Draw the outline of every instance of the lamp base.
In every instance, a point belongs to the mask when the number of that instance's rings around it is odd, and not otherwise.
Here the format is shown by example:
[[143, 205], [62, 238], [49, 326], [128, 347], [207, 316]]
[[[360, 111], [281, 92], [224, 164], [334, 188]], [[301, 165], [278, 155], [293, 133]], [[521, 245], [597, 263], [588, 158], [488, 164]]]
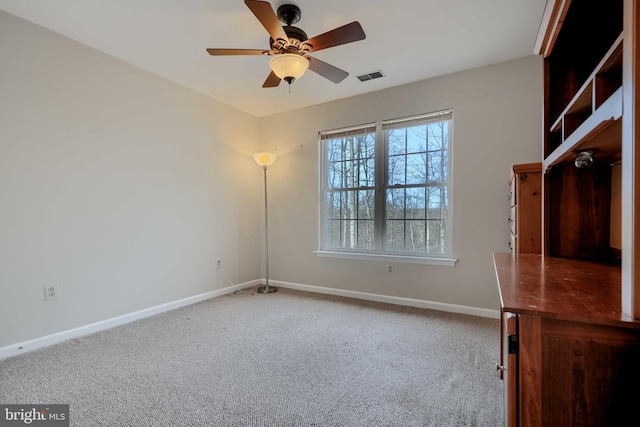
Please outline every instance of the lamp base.
[[274, 293], [278, 291], [277, 287], [266, 285], [258, 287], [257, 291], [258, 293], [267, 294]]

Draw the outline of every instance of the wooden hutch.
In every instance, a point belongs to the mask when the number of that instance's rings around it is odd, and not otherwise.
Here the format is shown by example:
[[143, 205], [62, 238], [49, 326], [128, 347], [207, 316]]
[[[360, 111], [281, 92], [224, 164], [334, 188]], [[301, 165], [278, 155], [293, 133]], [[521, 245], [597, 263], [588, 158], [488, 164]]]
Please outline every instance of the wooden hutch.
[[542, 189], [542, 180], [541, 176], [542, 164], [540, 162], [525, 164], [513, 165], [509, 181], [510, 189], [509, 193], [510, 209], [510, 215], [508, 221], [510, 225], [510, 234], [509, 249], [515, 253], [541, 253], [541, 236], [542, 232], [541, 225]]
[[[510, 254], [493, 254], [501, 299], [501, 327], [502, 353], [498, 368], [505, 385], [505, 426], [593, 426], [626, 425], [638, 418], [635, 406], [640, 376], [640, 268], [640, 215], [633, 214], [640, 206], [640, 153], [636, 135], [640, 130], [640, 110], [637, 106], [636, 93], [640, 88], [640, 0], [548, 0], [534, 52], [544, 57], [544, 112], [543, 116], [542, 201], [539, 216], [530, 221], [540, 221], [541, 253], [526, 253], [515, 244]], [[518, 194], [520, 204], [529, 194]], [[576, 161], [581, 152], [586, 161]], [[529, 221], [518, 216], [515, 221]]]

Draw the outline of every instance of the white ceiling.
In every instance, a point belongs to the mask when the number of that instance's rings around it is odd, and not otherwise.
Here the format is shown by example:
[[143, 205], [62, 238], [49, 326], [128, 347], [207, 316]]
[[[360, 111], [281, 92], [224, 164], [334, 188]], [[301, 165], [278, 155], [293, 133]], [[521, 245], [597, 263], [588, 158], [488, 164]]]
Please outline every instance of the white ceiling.
[[[313, 56], [351, 73], [341, 84], [335, 84], [309, 71], [291, 86], [291, 94], [284, 82], [278, 88], [262, 89], [262, 84], [269, 73], [268, 56], [235, 56], [213, 57], [207, 54], [206, 48], [235, 48], [268, 49], [269, 34], [241, 0], [0, 0], [0, 9], [44, 27], [257, 116], [268, 115], [517, 58], [533, 54], [534, 45], [546, 0], [271, 0], [274, 9], [285, 3], [297, 4], [302, 11], [302, 19], [296, 25], [312, 37], [353, 21], [359, 21], [367, 36], [365, 40], [320, 51]], [[355, 76], [382, 69], [385, 78], [362, 83]]]

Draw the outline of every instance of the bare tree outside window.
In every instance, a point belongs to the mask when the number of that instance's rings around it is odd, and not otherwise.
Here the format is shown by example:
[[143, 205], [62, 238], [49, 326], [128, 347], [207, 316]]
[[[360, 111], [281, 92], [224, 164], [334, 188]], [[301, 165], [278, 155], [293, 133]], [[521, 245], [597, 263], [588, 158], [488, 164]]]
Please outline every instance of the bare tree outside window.
[[320, 137], [324, 157], [322, 167], [322, 199], [324, 205], [321, 228], [323, 232], [321, 248], [385, 253], [445, 255], [451, 253], [449, 230], [449, 198], [450, 128], [452, 121], [452, 111], [426, 115], [385, 122], [344, 130], [321, 132]]

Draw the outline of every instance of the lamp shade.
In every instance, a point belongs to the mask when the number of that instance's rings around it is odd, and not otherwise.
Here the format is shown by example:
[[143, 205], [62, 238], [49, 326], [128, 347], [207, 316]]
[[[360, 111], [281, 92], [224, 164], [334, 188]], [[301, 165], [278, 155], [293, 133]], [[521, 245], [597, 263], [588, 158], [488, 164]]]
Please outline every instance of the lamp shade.
[[281, 79], [285, 79], [290, 78], [297, 79], [303, 75], [309, 66], [309, 61], [302, 56], [297, 54], [287, 53], [274, 56], [269, 62], [269, 65], [274, 73]]
[[257, 164], [263, 166], [268, 166], [272, 164], [273, 164], [276, 159], [276, 155], [274, 153], [266, 152], [259, 152], [253, 154], [253, 157]]

